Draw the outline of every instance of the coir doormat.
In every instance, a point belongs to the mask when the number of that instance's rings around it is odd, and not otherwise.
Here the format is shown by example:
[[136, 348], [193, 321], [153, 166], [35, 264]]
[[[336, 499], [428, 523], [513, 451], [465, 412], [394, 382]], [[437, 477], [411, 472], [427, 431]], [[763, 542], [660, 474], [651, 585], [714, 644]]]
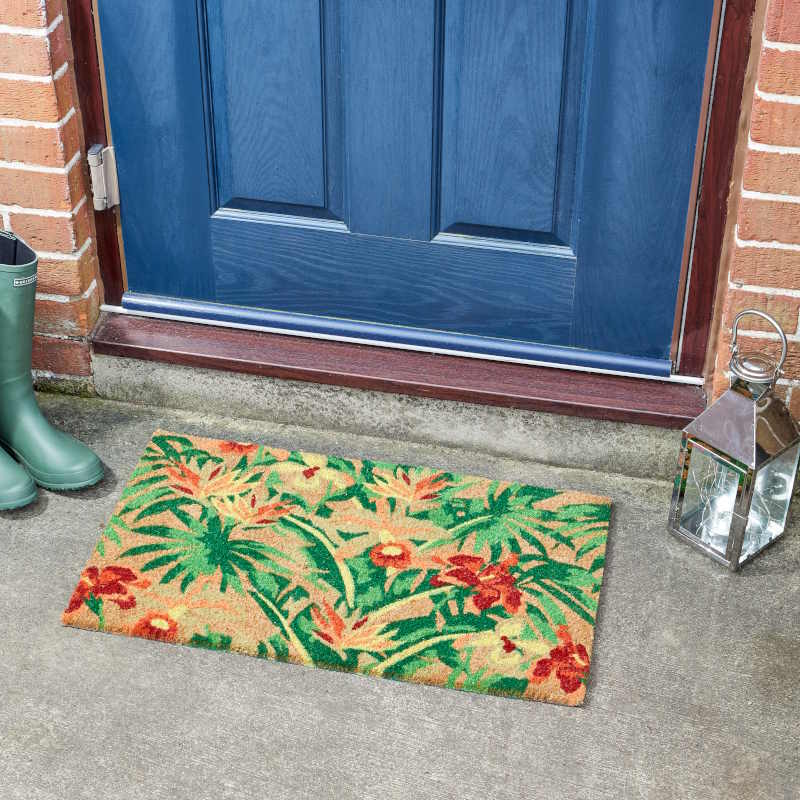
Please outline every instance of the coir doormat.
[[69, 625], [478, 692], [579, 705], [585, 696], [610, 513], [610, 500], [579, 492], [566, 492], [419, 467], [290, 451], [257, 445], [157, 432], [147, 447], [64, 612], [63, 622]]

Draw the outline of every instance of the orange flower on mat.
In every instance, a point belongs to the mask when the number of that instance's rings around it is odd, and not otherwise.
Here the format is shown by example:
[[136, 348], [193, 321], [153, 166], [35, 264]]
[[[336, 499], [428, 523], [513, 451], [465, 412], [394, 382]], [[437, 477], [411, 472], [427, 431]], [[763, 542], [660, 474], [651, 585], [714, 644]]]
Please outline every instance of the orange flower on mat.
[[562, 644], [550, 650], [549, 657], [538, 660], [531, 671], [529, 680], [539, 683], [547, 679], [554, 670], [562, 689], [567, 694], [578, 690], [589, 670], [589, 655], [583, 644], [575, 644], [566, 625], [561, 625], [557, 631], [557, 635]]
[[229, 496], [243, 491], [246, 487], [246, 482], [252, 476], [244, 472], [227, 472], [224, 464], [216, 464], [209, 462], [199, 473], [182, 464], [167, 468], [166, 472], [170, 478], [170, 487], [179, 492], [199, 499], [203, 499], [211, 496]]
[[383, 634], [382, 630], [385, 624], [380, 622], [369, 623], [368, 616], [344, 620], [327, 601], [322, 601], [322, 607], [311, 606], [311, 616], [316, 628], [312, 631], [313, 635], [333, 649], [344, 659], [346, 650], [350, 649], [383, 652], [395, 646], [392, 634]]
[[370, 551], [370, 557], [375, 566], [387, 568], [403, 569], [407, 567], [411, 564], [411, 549], [406, 543], [397, 541], [389, 541], [374, 546]]
[[482, 557], [459, 554], [449, 558], [448, 562], [452, 568], [434, 575], [430, 580], [430, 585], [436, 588], [447, 584], [474, 587], [473, 603], [478, 611], [482, 611], [500, 603], [510, 615], [519, 611], [521, 603], [521, 594], [515, 585], [515, 577], [509, 572], [509, 568], [518, 562], [515, 554], [502, 562], [487, 565]]
[[448, 486], [449, 481], [443, 478], [444, 473], [441, 472], [416, 480], [405, 470], [399, 468], [396, 475], [375, 470], [373, 474], [375, 485], [370, 485], [369, 489], [372, 493], [388, 497], [392, 497], [403, 501], [410, 507], [416, 510], [431, 505], [433, 501], [439, 498], [441, 490]]
[[87, 567], [83, 572], [70, 600], [66, 613], [71, 613], [78, 609], [89, 596], [104, 597], [119, 606], [120, 609], [125, 610], [135, 607], [136, 599], [128, 587], [145, 588], [151, 584], [146, 580], [137, 580], [137, 574], [127, 567], [112, 565], [99, 570], [96, 566]]
[[219, 446], [219, 451], [224, 454], [248, 455], [258, 450], [258, 445], [254, 444], [242, 443], [234, 441], [222, 441]]
[[136, 636], [163, 641], [173, 642], [177, 639], [178, 627], [177, 622], [167, 614], [162, 612], [149, 612], [136, 623], [131, 630], [131, 634]]
[[246, 525], [264, 525], [272, 523], [282, 516], [291, 513], [295, 507], [293, 503], [275, 502], [262, 505], [258, 505], [257, 496], [254, 494], [249, 497], [233, 497], [213, 498], [213, 504], [221, 515], [230, 517], [240, 523]]

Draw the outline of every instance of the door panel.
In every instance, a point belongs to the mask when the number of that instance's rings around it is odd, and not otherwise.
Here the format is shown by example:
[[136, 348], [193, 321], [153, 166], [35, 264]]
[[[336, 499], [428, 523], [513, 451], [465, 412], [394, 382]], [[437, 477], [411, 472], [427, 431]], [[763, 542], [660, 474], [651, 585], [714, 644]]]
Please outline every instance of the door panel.
[[204, 0], [150, 4], [118, 0], [99, 4], [111, 120], [118, 161], [129, 286], [122, 303], [132, 309], [200, 308], [187, 301], [207, 301], [204, 314], [227, 320], [264, 318], [270, 327], [364, 338], [531, 359], [579, 363], [627, 363], [630, 371], [667, 372], [669, 352], [713, 1], [495, 0]]
[[320, 26], [318, 0], [243, 0], [232, 3], [225, 0], [208, 0], [207, 11], [216, 162], [220, 206], [229, 206], [249, 201], [317, 207], [325, 206], [325, 168]]
[[508, 0], [487, 3], [483, 0], [453, 0], [447, 3], [445, 20], [443, 112], [441, 159], [442, 178], [440, 231], [469, 231], [475, 235], [497, 236], [506, 233], [512, 238], [534, 239], [538, 233], [545, 241], [553, 235], [562, 88], [564, 73], [565, 32], [568, 7], [566, 0], [532, 0], [526, 3]]
[[572, 341], [575, 346], [615, 350], [623, 340], [642, 350], [646, 343], [660, 342], [666, 355], [671, 341], [697, 129], [695, 92], [701, 91], [702, 60], [708, 43], [708, 22], [699, 25], [701, 3], [604, 3], [593, 21], [595, 44], [589, 85], [585, 140], [583, 146], [582, 209], [577, 246], [581, 258], [576, 287]]
[[342, 0], [345, 100], [348, 228], [354, 233], [428, 240], [431, 234], [431, 212], [430, 208], [433, 108], [431, 100], [434, 82], [434, 13], [430, 4], [410, 3], [406, 0], [388, 0], [380, 3]]

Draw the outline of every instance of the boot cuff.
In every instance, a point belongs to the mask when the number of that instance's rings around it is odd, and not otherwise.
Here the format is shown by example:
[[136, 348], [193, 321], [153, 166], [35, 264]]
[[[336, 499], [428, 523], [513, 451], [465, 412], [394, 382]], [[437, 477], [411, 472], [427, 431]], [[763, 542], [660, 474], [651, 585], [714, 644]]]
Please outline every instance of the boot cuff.
[[36, 253], [22, 239], [7, 231], [0, 230], [0, 272], [9, 273], [19, 273], [27, 271], [36, 266], [37, 258]]

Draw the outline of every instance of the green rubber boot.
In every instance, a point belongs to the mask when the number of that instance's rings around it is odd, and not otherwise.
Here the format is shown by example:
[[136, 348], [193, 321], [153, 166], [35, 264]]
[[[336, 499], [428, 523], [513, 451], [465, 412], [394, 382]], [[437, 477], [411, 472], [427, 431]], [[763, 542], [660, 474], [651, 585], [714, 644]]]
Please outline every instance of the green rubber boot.
[[35, 484], [27, 472], [0, 448], [0, 511], [18, 508], [30, 504], [36, 499], [37, 493]]
[[31, 371], [34, 307], [38, 259], [32, 249], [18, 237], [6, 232], [0, 232], [0, 444], [22, 464], [36, 483], [48, 489], [62, 490], [77, 489], [95, 484], [103, 478], [103, 465], [91, 450], [73, 438], [53, 428], [42, 415], [34, 396]]

